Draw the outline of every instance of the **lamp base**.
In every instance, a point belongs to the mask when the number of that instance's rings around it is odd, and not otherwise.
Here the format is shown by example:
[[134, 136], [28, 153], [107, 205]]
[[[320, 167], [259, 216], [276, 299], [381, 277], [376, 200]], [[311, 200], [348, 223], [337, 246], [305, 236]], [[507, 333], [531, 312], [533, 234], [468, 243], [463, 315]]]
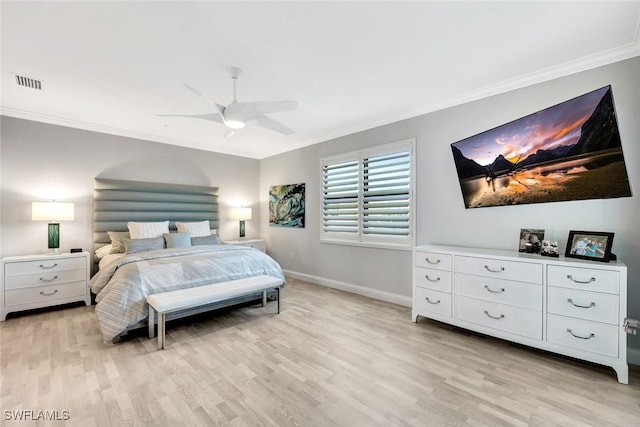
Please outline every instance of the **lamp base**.
[[48, 223], [48, 248], [52, 250], [51, 254], [55, 254], [59, 253], [59, 223]]

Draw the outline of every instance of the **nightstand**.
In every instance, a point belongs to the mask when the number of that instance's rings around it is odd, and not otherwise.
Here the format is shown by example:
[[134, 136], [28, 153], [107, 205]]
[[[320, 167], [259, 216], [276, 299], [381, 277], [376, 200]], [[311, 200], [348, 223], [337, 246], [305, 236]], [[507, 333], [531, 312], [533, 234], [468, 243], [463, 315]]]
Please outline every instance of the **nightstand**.
[[266, 253], [266, 245], [264, 239], [248, 239], [244, 240], [236, 240], [224, 241], [221, 243], [228, 245], [235, 245], [252, 247]]
[[71, 302], [82, 301], [88, 306], [92, 303], [88, 286], [89, 278], [90, 257], [88, 251], [79, 253], [66, 253], [51, 255], [30, 255], [5, 257], [0, 262], [0, 321], [4, 321], [8, 313], [63, 304]]

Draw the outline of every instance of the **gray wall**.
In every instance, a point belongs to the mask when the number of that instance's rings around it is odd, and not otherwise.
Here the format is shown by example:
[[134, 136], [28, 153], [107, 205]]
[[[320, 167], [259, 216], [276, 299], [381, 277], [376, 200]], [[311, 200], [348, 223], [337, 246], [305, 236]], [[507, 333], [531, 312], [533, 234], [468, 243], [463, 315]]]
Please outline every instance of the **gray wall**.
[[237, 204], [254, 207], [254, 219], [247, 222], [247, 236], [258, 236], [260, 222], [258, 204], [259, 161], [252, 159], [172, 146], [164, 144], [46, 124], [7, 117], [1, 117], [0, 174], [0, 219], [0, 252], [2, 256], [47, 252], [47, 223], [31, 221], [31, 201], [55, 200], [75, 202], [75, 221], [60, 223], [61, 250], [66, 251], [73, 247], [92, 248], [92, 201], [93, 179], [97, 177], [183, 184], [218, 186], [220, 207], [220, 234], [223, 239], [238, 238], [238, 223], [228, 219], [230, 207]]
[[[262, 232], [273, 255], [285, 269], [317, 282], [355, 290], [403, 303], [409, 301], [411, 294], [411, 253], [404, 251], [333, 245], [319, 242], [320, 212], [319, 159], [324, 156], [336, 154], [413, 137], [417, 137], [417, 244], [435, 243], [516, 250], [520, 228], [541, 228], [546, 230], [545, 238], [557, 240], [564, 252], [569, 229], [610, 231], [615, 233], [613, 250], [629, 267], [629, 316], [640, 318], [640, 201], [637, 195], [640, 190], [640, 86], [637, 79], [640, 74], [640, 57], [603, 67], [358, 133], [262, 160], [260, 164], [260, 189], [262, 218]], [[612, 85], [622, 141], [633, 197], [629, 198], [552, 203], [466, 210], [463, 203], [450, 147], [452, 143], [608, 84]], [[306, 182], [306, 229], [285, 229], [268, 226], [267, 192], [270, 185]], [[640, 347], [640, 337], [629, 337], [632, 347]]]

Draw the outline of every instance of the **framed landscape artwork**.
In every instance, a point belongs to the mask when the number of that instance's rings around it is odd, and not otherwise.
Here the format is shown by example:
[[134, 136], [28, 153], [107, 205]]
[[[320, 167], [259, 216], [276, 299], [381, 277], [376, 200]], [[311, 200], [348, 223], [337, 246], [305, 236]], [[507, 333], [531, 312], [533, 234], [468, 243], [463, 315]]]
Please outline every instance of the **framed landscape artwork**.
[[282, 227], [305, 228], [305, 183], [297, 184], [270, 186], [269, 191], [269, 225]]
[[451, 144], [455, 164], [466, 208], [471, 208], [592, 199], [631, 197], [631, 192], [616, 117], [611, 86], [601, 88], [471, 137]]

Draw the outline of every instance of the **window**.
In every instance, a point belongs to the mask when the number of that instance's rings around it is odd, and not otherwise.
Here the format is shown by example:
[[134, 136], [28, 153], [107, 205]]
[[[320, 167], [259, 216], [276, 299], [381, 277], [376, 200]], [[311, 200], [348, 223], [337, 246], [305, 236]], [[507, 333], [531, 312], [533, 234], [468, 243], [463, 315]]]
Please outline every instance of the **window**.
[[413, 246], [414, 237], [413, 204], [413, 187], [415, 139], [410, 140], [329, 158], [322, 159], [322, 223], [321, 240], [370, 244]]

